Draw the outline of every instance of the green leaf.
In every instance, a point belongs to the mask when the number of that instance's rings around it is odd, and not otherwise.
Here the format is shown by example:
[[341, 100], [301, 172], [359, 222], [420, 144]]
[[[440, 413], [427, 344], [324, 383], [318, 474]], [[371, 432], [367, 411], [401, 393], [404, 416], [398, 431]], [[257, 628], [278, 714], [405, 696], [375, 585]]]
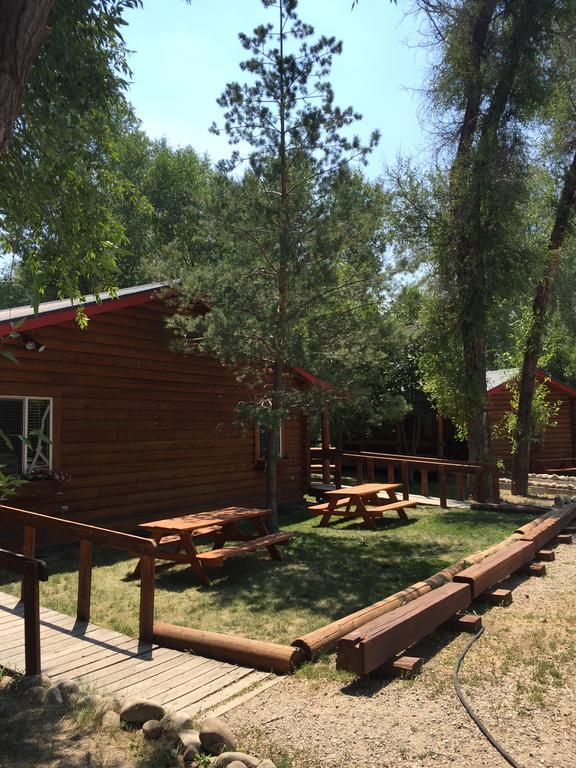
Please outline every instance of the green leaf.
[[[0, 429], [0, 440], [2, 440], [6, 446], [10, 451], [13, 451], [14, 449], [13, 443], [3, 430]], [[0, 465], [0, 468], [6, 466], [4, 465]]]
[[7, 350], [0, 350], [0, 354], [5, 358], [15, 364], [20, 365], [19, 361], [16, 357], [11, 351]]

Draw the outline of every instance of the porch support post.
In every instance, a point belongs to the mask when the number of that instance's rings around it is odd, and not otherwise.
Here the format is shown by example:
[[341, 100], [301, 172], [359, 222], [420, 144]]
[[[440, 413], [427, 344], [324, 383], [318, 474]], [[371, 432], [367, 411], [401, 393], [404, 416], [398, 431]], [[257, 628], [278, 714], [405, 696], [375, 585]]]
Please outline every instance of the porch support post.
[[323, 484], [330, 484], [330, 458], [329, 454], [330, 444], [329, 414], [328, 407], [328, 403], [324, 402], [321, 412], [321, 439], [323, 460], [322, 465], [322, 480]]

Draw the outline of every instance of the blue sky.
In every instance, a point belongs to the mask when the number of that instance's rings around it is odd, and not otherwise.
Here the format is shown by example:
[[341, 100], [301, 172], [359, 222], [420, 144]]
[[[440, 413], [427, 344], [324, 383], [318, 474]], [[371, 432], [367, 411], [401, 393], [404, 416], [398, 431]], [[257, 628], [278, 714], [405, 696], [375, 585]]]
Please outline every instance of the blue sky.
[[[133, 76], [129, 97], [146, 132], [155, 139], [164, 136], [174, 145], [192, 145], [199, 153], [206, 153], [215, 161], [230, 154], [226, 139], [209, 134], [208, 129], [212, 121], [221, 122], [221, 111], [215, 101], [228, 81], [244, 79], [238, 64], [245, 56], [237, 36], [240, 31], [249, 32], [262, 21], [273, 20], [274, 10], [265, 11], [259, 0], [192, 0], [189, 5], [182, 0], [145, 0], [144, 8], [128, 13], [124, 36], [133, 53], [130, 59]], [[422, 100], [420, 93], [426, 66], [426, 53], [417, 46], [419, 39], [415, 17], [405, 14], [406, 3], [400, 0], [400, 8], [384, 0], [361, 0], [355, 9], [351, 10], [352, 0], [300, 0], [298, 8], [301, 19], [314, 25], [318, 33], [335, 36], [344, 42], [343, 54], [335, 59], [332, 78], [337, 105], [351, 105], [364, 116], [356, 131], [365, 138], [377, 127], [383, 135], [380, 144], [370, 159], [369, 172], [373, 177], [380, 173], [385, 162], [392, 162], [398, 153], [421, 154], [427, 143], [418, 119]]]

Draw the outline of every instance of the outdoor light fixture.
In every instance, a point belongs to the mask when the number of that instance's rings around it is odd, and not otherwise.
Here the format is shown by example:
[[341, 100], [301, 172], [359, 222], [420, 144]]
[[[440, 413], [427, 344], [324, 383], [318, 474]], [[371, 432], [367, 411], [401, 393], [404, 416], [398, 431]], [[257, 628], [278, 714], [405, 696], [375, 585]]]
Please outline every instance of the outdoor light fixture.
[[45, 345], [37, 341], [31, 337], [26, 335], [23, 335], [24, 344], [26, 349], [30, 351], [36, 351], [41, 352], [45, 350]]

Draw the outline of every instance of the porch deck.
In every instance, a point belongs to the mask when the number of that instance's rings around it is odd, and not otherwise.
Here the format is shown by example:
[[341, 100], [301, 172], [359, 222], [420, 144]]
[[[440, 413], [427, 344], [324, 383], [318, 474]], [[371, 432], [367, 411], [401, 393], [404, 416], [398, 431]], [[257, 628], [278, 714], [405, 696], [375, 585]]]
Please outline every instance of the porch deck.
[[[77, 681], [92, 691], [124, 699], [136, 697], [148, 698], [174, 712], [185, 711], [192, 714], [222, 706], [227, 700], [269, 677], [268, 673], [260, 672], [248, 667], [233, 665], [194, 655], [164, 648], [85, 622], [81, 622], [53, 610], [40, 608], [42, 672], [55, 680], [66, 678]], [[14, 672], [24, 672], [24, 634], [23, 605], [13, 596], [0, 591], [0, 666]]]

